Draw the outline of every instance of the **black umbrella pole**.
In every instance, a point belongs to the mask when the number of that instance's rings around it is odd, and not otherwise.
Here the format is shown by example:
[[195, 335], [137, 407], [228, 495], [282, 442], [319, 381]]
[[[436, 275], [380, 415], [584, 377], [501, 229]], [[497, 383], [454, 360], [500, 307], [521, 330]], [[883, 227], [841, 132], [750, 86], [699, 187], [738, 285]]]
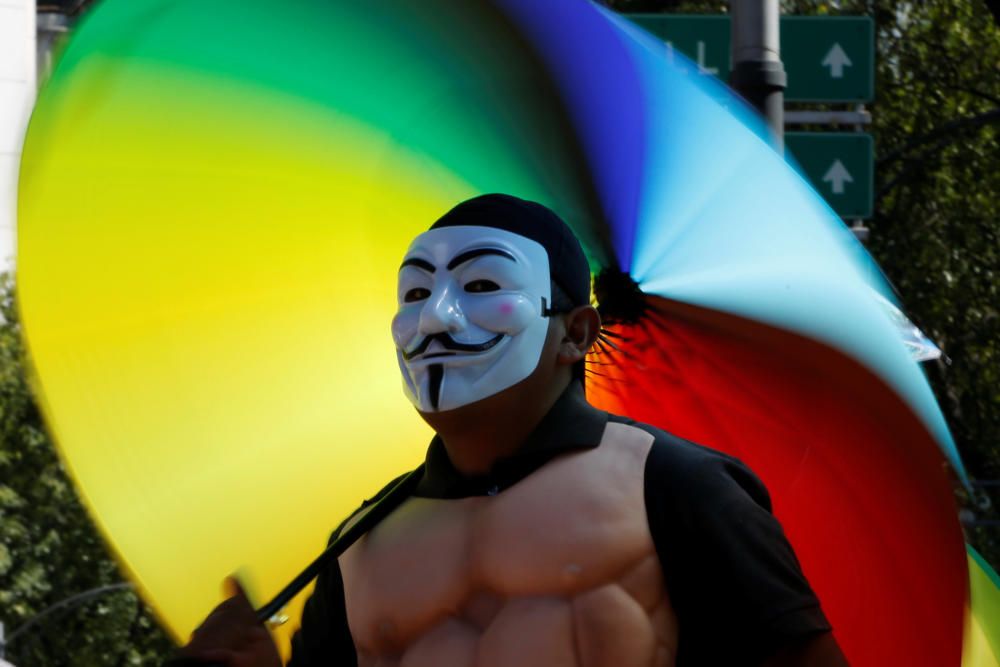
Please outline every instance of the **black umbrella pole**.
[[404, 477], [387, 493], [370, 507], [357, 521], [341, 534], [311, 563], [269, 602], [256, 611], [257, 620], [262, 623], [266, 623], [278, 614], [284, 606], [314, 579], [331, 560], [340, 556], [353, 544], [382, 520], [411, 495], [422, 474], [423, 466], [421, 466]]
[[[423, 465], [404, 477], [387, 493], [380, 499], [371, 505], [361, 517], [329, 544], [329, 546], [271, 600], [255, 611], [256, 619], [262, 624], [270, 621], [332, 561], [342, 554], [361, 537], [373, 528], [411, 495], [422, 475]], [[225, 667], [216, 663], [207, 663], [184, 657], [175, 657], [164, 662], [164, 667]]]

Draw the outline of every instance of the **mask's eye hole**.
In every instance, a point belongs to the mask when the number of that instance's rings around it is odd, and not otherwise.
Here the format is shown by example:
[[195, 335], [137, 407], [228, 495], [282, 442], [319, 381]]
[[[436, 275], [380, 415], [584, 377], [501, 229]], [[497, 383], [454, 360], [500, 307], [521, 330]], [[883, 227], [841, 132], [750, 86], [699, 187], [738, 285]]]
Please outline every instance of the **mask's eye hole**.
[[465, 284], [464, 289], [467, 293], [478, 293], [491, 292], [500, 290], [500, 286], [496, 283], [490, 280], [484, 279], [478, 279]]
[[418, 287], [407, 290], [404, 296], [404, 302], [410, 303], [427, 299], [431, 293], [427, 288]]

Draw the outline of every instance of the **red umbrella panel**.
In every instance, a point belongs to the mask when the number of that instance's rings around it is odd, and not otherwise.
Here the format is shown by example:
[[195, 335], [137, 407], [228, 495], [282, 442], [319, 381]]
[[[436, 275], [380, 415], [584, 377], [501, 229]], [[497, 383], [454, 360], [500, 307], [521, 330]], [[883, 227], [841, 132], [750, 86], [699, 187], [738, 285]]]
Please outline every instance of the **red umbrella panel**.
[[732, 454], [750, 465], [768, 486], [777, 515], [823, 605], [846, 655], [857, 665], [958, 665], [960, 656], [967, 576], [954, 547], [964, 541], [954, 512], [949, 474], [932, 438], [897, 394], [864, 366], [825, 344], [747, 319], [652, 296], [641, 322], [609, 326], [610, 335], [591, 359], [587, 398], [604, 409], [645, 421], [687, 439]]

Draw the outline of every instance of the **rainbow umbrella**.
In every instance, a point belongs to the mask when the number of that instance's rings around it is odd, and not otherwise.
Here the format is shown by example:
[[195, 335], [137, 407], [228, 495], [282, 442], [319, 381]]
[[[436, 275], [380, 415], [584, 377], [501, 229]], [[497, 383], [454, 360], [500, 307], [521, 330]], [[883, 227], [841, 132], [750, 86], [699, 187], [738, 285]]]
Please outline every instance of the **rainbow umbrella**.
[[967, 618], [962, 667], [1000, 667], [1000, 576], [973, 547], [967, 545], [969, 574], [970, 602]]
[[429, 433], [402, 397], [388, 324], [394, 309], [395, 268], [409, 240], [454, 203], [482, 192], [507, 192], [550, 205], [570, 223], [590, 256], [612, 343], [594, 355], [588, 390], [592, 402], [742, 457], [759, 472], [852, 665], [958, 665], [968, 572], [944, 461], [963, 479], [961, 463], [926, 382], [876, 295], [893, 300], [867, 256], [801, 177], [767, 146], [762, 125], [740, 101], [622, 20], [595, 5], [574, 0], [324, 2], [244, 0], [104, 0], [78, 28], [38, 101], [25, 144], [19, 191], [19, 300], [44, 414], [83, 496], [128, 571], [177, 638], [184, 637], [214, 604], [220, 578], [241, 566], [262, 594], [274, 593], [321, 549], [330, 530], [365, 497], [422, 458]]

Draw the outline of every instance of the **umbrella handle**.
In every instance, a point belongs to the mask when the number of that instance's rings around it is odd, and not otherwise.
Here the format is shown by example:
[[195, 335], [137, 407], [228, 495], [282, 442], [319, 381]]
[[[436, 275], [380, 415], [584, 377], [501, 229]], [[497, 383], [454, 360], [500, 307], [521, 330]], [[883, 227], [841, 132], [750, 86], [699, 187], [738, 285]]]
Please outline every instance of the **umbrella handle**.
[[311, 563], [271, 600], [256, 611], [257, 620], [262, 623], [268, 622], [298, 593], [315, 578], [328, 562], [340, 556], [363, 535], [372, 529], [411, 495], [422, 476], [424, 466], [422, 465], [401, 479], [380, 499], [371, 505], [367, 512], [347, 530], [342, 533]]
[[[337, 558], [362, 536], [373, 528], [411, 495], [422, 476], [424, 466], [422, 465], [401, 479], [380, 499], [371, 505], [366, 513], [348, 529], [331, 542], [328, 547], [270, 601], [255, 611], [256, 619], [262, 624], [267, 622], [279, 613], [281, 609], [318, 575], [323, 568], [333, 559]], [[225, 667], [217, 663], [207, 663], [188, 657], [178, 656], [167, 660], [162, 667]]]

